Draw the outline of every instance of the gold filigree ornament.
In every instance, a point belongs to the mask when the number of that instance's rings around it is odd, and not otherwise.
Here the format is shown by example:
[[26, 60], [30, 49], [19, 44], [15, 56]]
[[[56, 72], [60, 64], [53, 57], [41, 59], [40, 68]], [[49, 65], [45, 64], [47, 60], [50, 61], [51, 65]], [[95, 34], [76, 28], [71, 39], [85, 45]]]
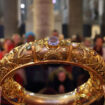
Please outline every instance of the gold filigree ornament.
[[[96, 53], [96, 52], [91, 49], [85, 47], [81, 44], [76, 43], [72, 43], [68, 40], [64, 40], [55, 42], [50, 42], [49, 40], [45, 39], [43, 40], [37, 40], [33, 42], [27, 43], [21, 46], [14, 48], [9, 54], [5, 55], [3, 59], [0, 62], [0, 84], [2, 88], [2, 96], [11, 103], [15, 105], [21, 105], [25, 103], [27, 103], [30, 105], [88, 105], [95, 101], [95, 100], [99, 99], [104, 95], [103, 88], [102, 88], [105, 83], [105, 64], [103, 58]], [[17, 69], [25, 67], [28, 66], [46, 64], [51, 64], [70, 64], [75, 65], [81, 67], [85, 69], [89, 72], [90, 76], [90, 77], [87, 82], [82, 85], [73, 91], [72, 92], [59, 95], [49, 95], [35, 94], [27, 91], [15, 81], [14, 82], [13, 76]]]

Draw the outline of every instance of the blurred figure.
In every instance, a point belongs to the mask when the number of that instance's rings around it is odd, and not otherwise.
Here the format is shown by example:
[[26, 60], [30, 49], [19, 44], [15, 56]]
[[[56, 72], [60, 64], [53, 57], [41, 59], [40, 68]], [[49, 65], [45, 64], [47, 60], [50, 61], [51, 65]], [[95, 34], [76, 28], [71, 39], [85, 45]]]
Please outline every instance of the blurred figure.
[[46, 76], [44, 67], [42, 66], [44, 65], [35, 65], [33, 66], [25, 67], [24, 70], [25, 68], [26, 80], [25, 89], [27, 89], [29, 91], [34, 92], [38, 92], [43, 89], [45, 85], [45, 79], [46, 81], [45, 77], [46, 79], [45, 75]]
[[54, 30], [51, 36], [49, 38], [48, 36], [48, 41], [49, 45], [51, 45], [55, 46], [59, 44], [59, 34], [57, 30]]
[[94, 40], [94, 48], [93, 48], [99, 55], [103, 56], [103, 38], [100, 36], [96, 36]]
[[59, 40], [63, 40], [64, 38], [65, 37], [61, 34], [60, 36], [57, 30], [54, 30], [50, 38], [49, 36], [48, 39], [49, 45], [51, 45], [55, 46], [59, 44]]
[[[23, 69], [19, 69], [18, 72], [17, 70], [14, 76], [14, 80], [19, 83], [19, 84], [23, 86], [25, 81], [26, 81], [26, 79], [25, 74]], [[18, 34], [14, 34], [12, 37], [12, 39], [14, 42], [15, 47], [19, 46], [23, 44], [21, 36]]]
[[85, 46], [90, 48], [91, 46], [91, 39], [89, 38], [85, 38], [83, 43]]
[[89, 78], [90, 77], [87, 71], [83, 70], [85, 71], [83, 72], [78, 76], [77, 81], [77, 87], [80, 86], [86, 82], [87, 82], [87, 81]]
[[[45, 79], [44, 75], [45, 71], [44, 73], [44, 67], [41, 65], [32, 65], [34, 66], [25, 67], [24, 70], [26, 78], [26, 82], [25, 87], [28, 91], [37, 92], [38, 92], [44, 87], [45, 83]], [[32, 32], [27, 32], [25, 35], [26, 42], [33, 42], [35, 39], [35, 34]]]
[[[95, 44], [93, 49], [100, 55], [103, 56], [103, 57], [105, 61], [105, 48], [103, 48], [103, 45], [104, 41], [102, 37], [98, 35], [97, 35], [95, 39], [94, 40], [94, 44]], [[92, 104], [90, 105], [103, 105], [104, 103], [104, 98], [103, 96], [100, 100], [96, 101]]]
[[[14, 42], [12, 40], [8, 39], [7, 38], [4, 42], [3, 50], [0, 52], [0, 61], [4, 56], [4, 55], [10, 52], [15, 46]], [[1, 101], [2, 105], [11, 105], [11, 104], [7, 102], [7, 101], [2, 98]]]
[[[8, 39], [4, 41], [4, 50], [2, 52], [0, 52], [0, 59], [2, 59], [5, 54], [9, 53], [15, 46], [18, 45], [19, 43], [14, 43], [14, 41], [13, 40]], [[23, 76], [24, 76], [24, 74], [22, 70], [21, 71], [17, 71], [16, 74], [14, 75], [14, 78], [17, 82], [20, 83], [21, 85], [23, 85]], [[16, 36], [17, 40], [19, 39]], [[19, 42], [19, 41], [15, 41], [15, 42]], [[14, 39], [16, 40], [14, 36]], [[17, 36], [17, 35], [16, 35]]]
[[71, 38], [71, 40], [72, 42], [76, 42], [76, 35], [72, 35]]
[[61, 67], [59, 68], [50, 75], [50, 77], [49, 86], [54, 89], [57, 93], [61, 93], [60, 94], [69, 92], [73, 90], [74, 88], [73, 84], [72, 83], [72, 76], [67, 72], [66, 72], [64, 68]]
[[59, 32], [57, 30], [53, 30], [52, 36], [59, 37]]
[[0, 39], [0, 52], [4, 50], [3, 46], [4, 44], [5, 39]]
[[[58, 80], [62, 83], [66, 80], [66, 76], [65, 72], [61, 71], [60, 71], [57, 76], [58, 76]], [[65, 88], [63, 84], [59, 85], [58, 91], [60, 92], [58, 93], [65, 93]]]
[[76, 42], [81, 43], [83, 41], [83, 37], [81, 35], [77, 34], [76, 37]]
[[13, 40], [9, 39], [7, 39], [6, 41], [5, 39], [4, 45], [4, 49], [5, 53], [9, 53], [15, 46], [15, 44]]
[[64, 35], [62, 34], [58, 34], [60, 33], [56, 30], [53, 30], [51, 38], [52, 37], [56, 37], [60, 40], [63, 40], [64, 39]]
[[[25, 85], [27, 82], [26, 77], [27, 79], [26, 75], [26, 71], [23, 70], [25, 69], [21, 69], [17, 71], [14, 77], [15, 80], [22, 85]], [[25, 42], [31, 42], [35, 40], [35, 34], [32, 32], [27, 32], [24, 36]], [[21, 37], [17, 34], [16, 33], [13, 37], [14, 40], [16, 40], [15, 43], [15, 45], [19, 46], [20, 44], [21, 46], [22, 42]], [[30, 74], [30, 76], [31, 76], [31, 75]], [[30, 78], [30, 77], [29, 76], [29, 78]]]
[[72, 73], [73, 79], [73, 83], [75, 87], [76, 88], [87, 81], [89, 77], [90, 77], [88, 72], [82, 68], [77, 66], [72, 66]]
[[4, 42], [3, 50], [4, 48], [4, 50], [0, 52], [0, 59], [2, 59], [4, 55], [10, 52], [15, 46], [14, 42], [12, 40], [8, 39], [7, 38]]
[[62, 34], [59, 35], [59, 40], [64, 40], [64, 35]]
[[83, 40], [82, 36], [78, 34], [74, 35], [73, 35], [71, 39], [73, 43], [74, 42], [81, 43]]
[[12, 36], [12, 40], [14, 41], [15, 45], [15, 47], [21, 45], [22, 44], [22, 40], [20, 36], [21, 35], [15, 34]]
[[104, 41], [102, 37], [100, 36], [96, 36], [96, 38], [94, 40], [94, 48], [93, 48], [99, 55], [103, 56], [103, 57], [105, 61], [105, 48], [103, 48], [103, 45]]
[[35, 34], [32, 32], [27, 32], [25, 35], [26, 42], [33, 42], [35, 39]]
[[0, 41], [0, 52], [4, 50], [3, 47], [2, 43]]

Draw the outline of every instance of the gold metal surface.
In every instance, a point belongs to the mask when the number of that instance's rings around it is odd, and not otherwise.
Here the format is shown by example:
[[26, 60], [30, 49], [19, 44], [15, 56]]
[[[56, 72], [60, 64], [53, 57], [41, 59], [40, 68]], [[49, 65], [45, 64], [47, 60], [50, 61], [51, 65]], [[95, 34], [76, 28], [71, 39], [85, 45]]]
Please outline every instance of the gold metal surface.
[[[40, 40], [25, 44], [16, 48], [15, 48], [0, 61], [0, 84], [2, 88], [2, 93], [3, 97], [11, 103], [15, 105], [21, 105], [24, 103], [26, 103], [30, 105], [88, 105], [103, 96], [103, 90], [102, 88], [104, 84], [105, 86], [105, 64], [103, 58], [96, 53], [96, 52], [91, 49], [85, 47], [81, 44], [76, 43], [72, 43], [68, 40], [64, 40], [60, 41], [58, 45], [54, 46], [48, 44], [48, 40], [44, 39], [45, 40]], [[76, 89], [72, 92], [60, 95], [49, 95], [35, 94], [30, 92], [24, 91], [26, 90], [15, 81], [12, 78], [16, 70], [28, 66], [46, 64], [51, 64], [49, 63], [60, 64], [72, 64], [78, 66], [79, 66], [85, 69], [90, 73], [90, 77], [88, 81]]]

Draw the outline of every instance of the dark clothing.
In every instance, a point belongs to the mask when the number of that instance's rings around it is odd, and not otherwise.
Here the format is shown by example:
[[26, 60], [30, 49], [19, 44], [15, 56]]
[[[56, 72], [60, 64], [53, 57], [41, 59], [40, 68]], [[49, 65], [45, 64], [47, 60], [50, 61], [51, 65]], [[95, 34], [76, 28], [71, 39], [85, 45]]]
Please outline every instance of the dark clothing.
[[102, 47], [99, 49], [97, 49], [96, 45], [93, 49], [100, 55], [103, 56], [103, 48]]
[[54, 89], [55, 89], [55, 91], [59, 92], [59, 86], [62, 85], [63, 85], [65, 89], [65, 93], [69, 92], [74, 90], [74, 87], [71, 80], [67, 77], [66, 76], [66, 80], [64, 82], [60, 82], [57, 77], [56, 75], [54, 79], [54, 80], [50, 82], [49, 81], [49, 86]]
[[25, 68], [26, 77], [27, 81], [27, 85], [25, 86], [27, 90], [34, 92], [37, 92], [44, 88], [45, 83], [46, 79], [46, 73], [43, 66], [41, 65], [39, 66], [30, 66]]
[[81, 82], [82, 82], [82, 84], [86, 82], [90, 76], [88, 72], [82, 68], [80, 67], [74, 66], [73, 65], [72, 70], [73, 81], [75, 88], [77, 88], [79, 83], [77, 82], [80, 80], [78, 80], [81, 75], [84, 75], [84, 77]]

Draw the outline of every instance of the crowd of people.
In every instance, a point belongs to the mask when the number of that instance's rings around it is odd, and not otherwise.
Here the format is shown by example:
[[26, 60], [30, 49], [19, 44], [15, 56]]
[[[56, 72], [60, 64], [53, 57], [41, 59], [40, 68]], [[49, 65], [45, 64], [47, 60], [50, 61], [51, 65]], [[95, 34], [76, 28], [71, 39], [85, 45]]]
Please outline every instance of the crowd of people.
[[[22, 37], [18, 34], [14, 34], [11, 39], [7, 38], [9, 39], [0, 39], [0, 58], [1, 60], [3, 56], [15, 47], [16, 47], [27, 42], [30, 42], [35, 40], [35, 34], [32, 32], [27, 32], [27, 33], [22, 36]], [[72, 42], [75, 42], [82, 43], [87, 47], [93, 48], [97, 53], [104, 57], [105, 56], [104, 45], [104, 38], [100, 36], [102, 35], [95, 35], [97, 36], [93, 39], [89, 38], [84, 38], [80, 36], [77, 34], [78, 35], [74, 35], [70, 38], [68, 39], [71, 39]], [[59, 38], [59, 40], [63, 40], [64, 38], [64, 36], [60, 34], [59, 34], [57, 30], [54, 30], [52, 33], [51, 37], [53, 36]]]
[[[26, 67], [17, 71], [14, 77], [15, 80], [22, 85], [28, 90], [30, 91], [39, 93], [44, 94], [59, 94], [66, 93], [72, 91], [79, 86], [88, 80], [89, 76], [89, 73], [82, 68], [71, 65], [59, 65], [52, 64], [48, 65], [42, 65], [36, 66]], [[33, 42], [35, 39], [35, 34], [32, 32], [27, 32], [26, 34], [21, 37], [20, 35], [16, 34], [13, 35], [11, 39], [8, 39], [0, 40], [0, 59], [2, 59], [5, 54], [9, 53], [12, 49], [27, 42]], [[95, 39], [93, 40], [89, 38], [82, 38], [81, 36], [77, 35], [71, 37], [71, 41], [74, 42], [78, 42], [84, 44], [84, 46], [91, 48], [94, 50], [105, 59], [105, 55], [104, 40], [101, 36], [102, 35], [96, 35]], [[56, 37], [57, 38], [60, 40], [64, 40], [64, 36], [63, 35], [59, 35], [59, 32], [56, 30], [54, 30], [50, 38]], [[101, 99], [101, 101], [99, 101], [91, 105], [103, 105], [104, 101], [103, 100], [105, 99]], [[5, 104], [5, 101], [3, 101], [3, 105], [11, 105], [8, 103]]]

